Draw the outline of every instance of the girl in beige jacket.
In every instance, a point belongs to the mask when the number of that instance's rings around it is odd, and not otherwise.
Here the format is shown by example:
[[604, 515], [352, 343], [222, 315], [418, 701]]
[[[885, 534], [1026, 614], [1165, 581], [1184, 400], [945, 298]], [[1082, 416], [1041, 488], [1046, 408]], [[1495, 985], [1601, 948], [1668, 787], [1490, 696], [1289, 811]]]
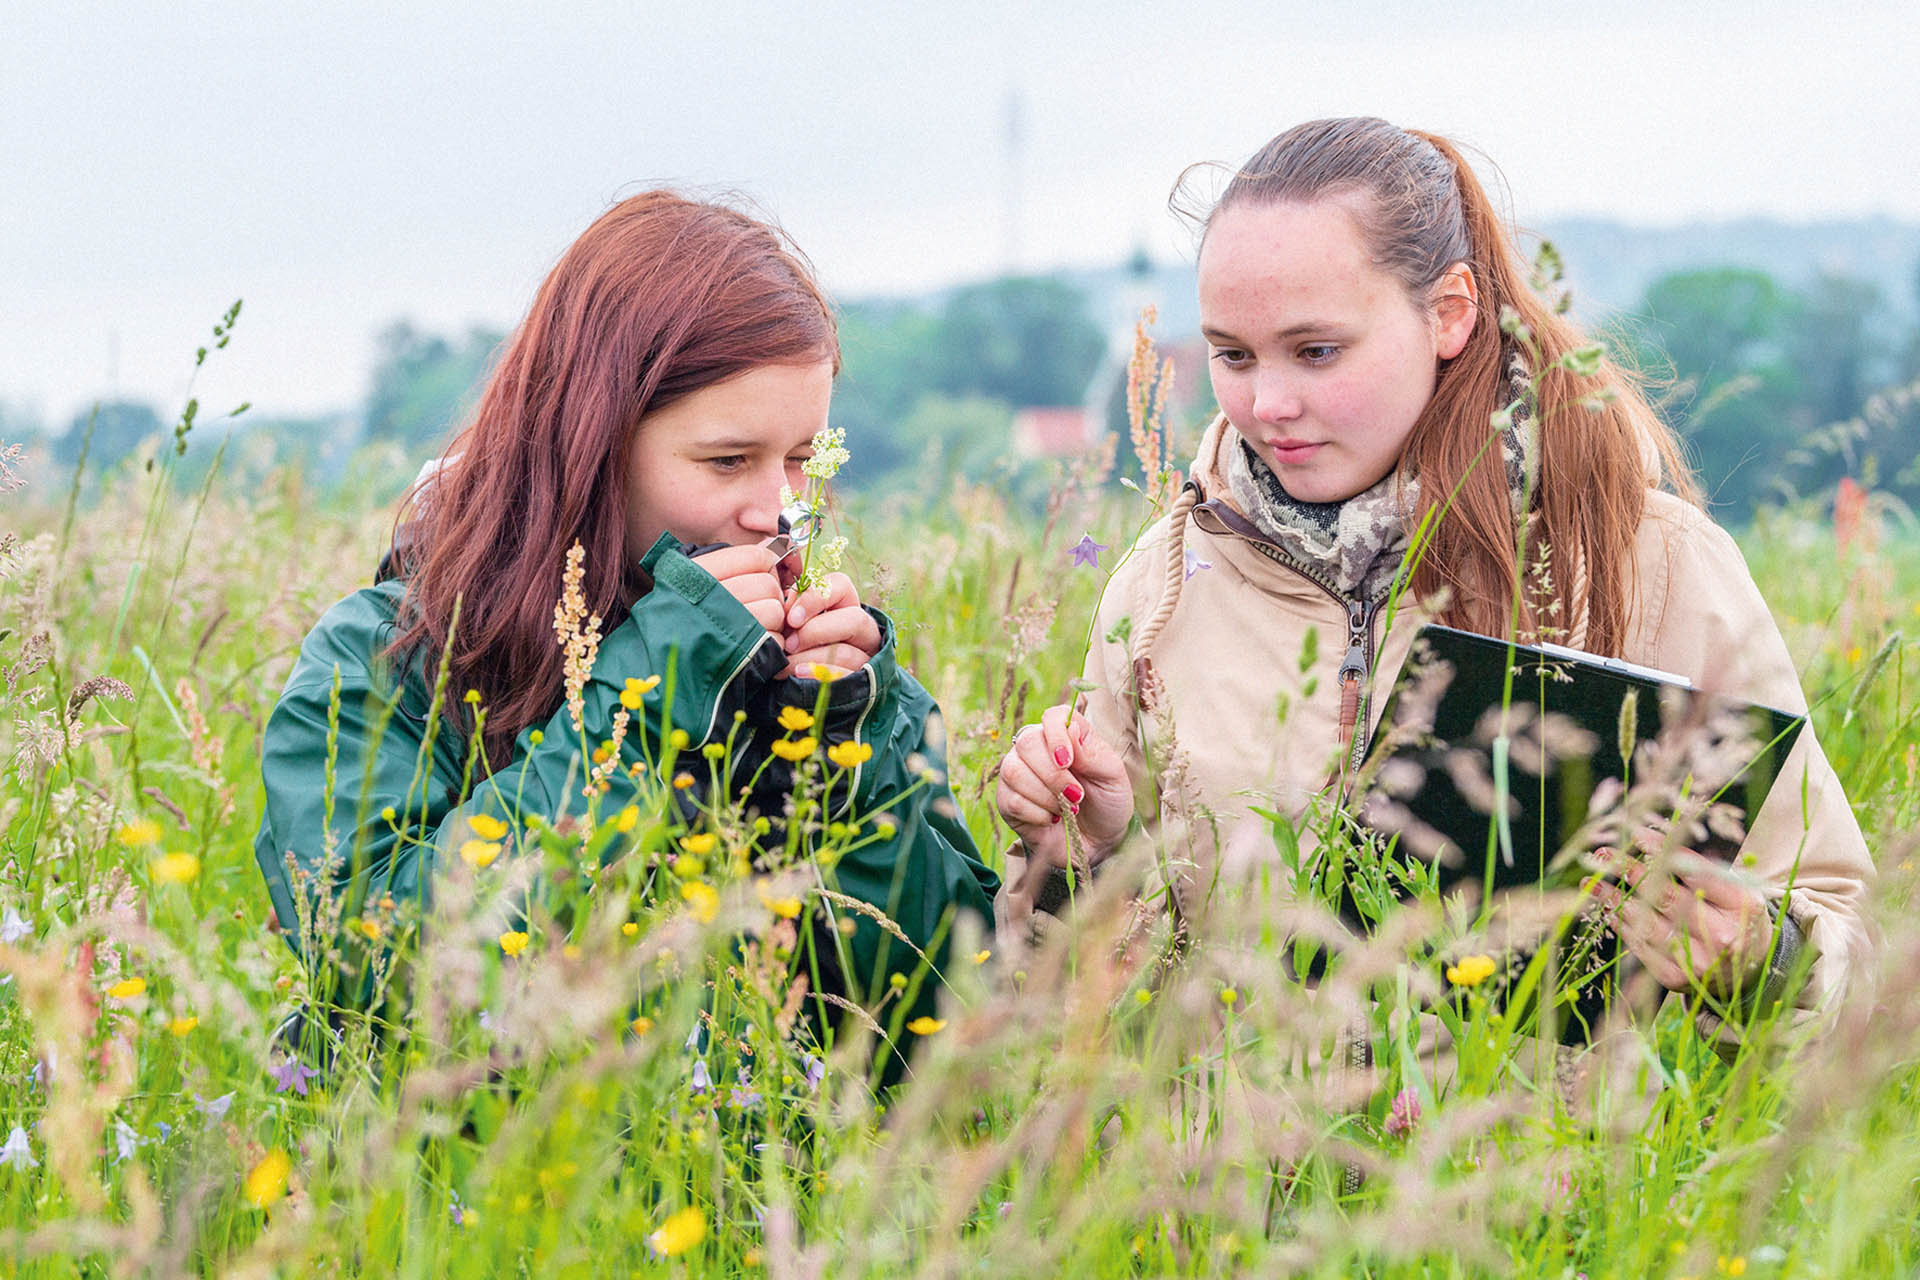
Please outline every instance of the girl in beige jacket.
[[[1055, 910], [1069, 859], [1067, 825], [1095, 865], [1120, 844], [1138, 812], [1178, 847], [1170, 893], [1180, 915], [1200, 913], [1253, 806], [1295, 817], [1345, 784], [1423, 620], [1520, 640], [1543, 638], [1690, 677], [1696, 685], [1798, 713], [1807, 706], [1786, 647], [1733, 541], [1706, 516], [1673, 436], [1627, 377], [1530, 286], [1527, 269], [1473, 173], [1446, 140], [1367, 118], [1305, 123], [1275, 138], [1235, 175], [1206, 220], [1198, 294], [1219, 416], [1207, 431], [1182, 494], [1115, 574], [1101, 602], [1080, 710], [1057, 706], [1017, 735], [1001, 766], [996, 804], [1019, 839], [1000, 904], [1002, 927], [1019, 931], [1034, 909]], [[1809, 1011], [1831, 1003], [1865, 956], [1863, 901], [1873, 865], [1839, 783], [1809, 728], [1750, 827], [1735, 869], [1682, 851], [1662, 860], [1657, 893], [1624, 893], [1603, 881], [1595, 890], [1615, 931], [1658, 984], [1678, 992], [1777, 994], [1795, 968], [1811, 967], [1797, 998]], [[1429, 543], [1408, 576], [1410, 534], [1444, 505]], [[1600, 850], [1627, 884], [1640, 884], [1648, 863]], [[1382, 624], [1397, 581], [1406, 593], [1389, 627]]]

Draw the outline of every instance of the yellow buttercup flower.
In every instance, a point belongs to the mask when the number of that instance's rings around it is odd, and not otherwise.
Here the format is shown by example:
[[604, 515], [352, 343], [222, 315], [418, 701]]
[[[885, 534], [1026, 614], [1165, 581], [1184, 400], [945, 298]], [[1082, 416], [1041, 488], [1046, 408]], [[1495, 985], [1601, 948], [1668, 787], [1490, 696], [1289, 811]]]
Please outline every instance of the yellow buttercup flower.
[[972, 959], [973, 963], [978, 965], [984, 964], [991, 956], [992, 952], [988, 949], [983, 949], [973, 954]]
[[626, 921], [621, 926], [621, 931], [624, 936], [631, 938], [638, 935], [639, 929], [637, 922], [631, 921]]
[[680, 838], [679, 845], [687, 853], [698, 856], [703, 856], [712, 852], [717, 844], [717, 836], [708, 832], [704, 832]]
[[832, 682], [836, 677], [834, 670], [825, 664], [813, 663], [811, 669], [810, 675], [818, 682], [823, 684]]
[[630, 678], [625, 681], [625, 686], [620, 696], [621, 705], [630, 710], [638, 710], [641, 706], [645, 695], [659, 685], [661, 679], [657, 674], [643, 678]]
[[637, 824], [639, 817], [639, 810], [637, 806], [629, 805], [622, 809], [615, 819], [614, 824], [616, 831], [623, 834], [631, 832]]
[[652, 1029], [654, 1025], [653, 1019], [644, 1015], [634, 1017], [630, 1025], [631, 1030], [637, 1035], [644, 1035]]
[[370, 918], [362, 918], [357, 925], [359, 929], [368, 939], [377, 940], [382, 932], [382, 927], [377, 920]]
[[785, 896], [777, 897], [771, 896], [765, 888], [761, 887], [759, 894], [761, 902], [777, 917], [785, 919], [794, 919], [800, 914], [803, 904], [801, 898], [796, 896]]
[[258, 1208], [265, 1208], [279, 1200], [286, 1192], [291, 1171], [291, 1160], [285, 1152], [275, 1149], [262, 1158], [247, 1174], [243, 1187], [243, 1193], [247, 1202]]
[[688, 902], [691, 912], [698, 921], [705, 923], [711, 922], [717, 914], [719, 902], [719, 895], [713, 887], [701, 881], [688, 881], [681, 886], [681, 896]]
[[770, 749], [777, 756], [790, 762], [796, 762], [805, 758], [813, 753], [818, 745], [817, 739], [811, 735], [797, 739], [772, 743]]
[[923, 1015], [910, 1021], [906, 1025], [906, 1029], [916, 1035], [923, 1036], [930, 1036], [944, 1029], [947, 1024], [944, 1020]]
[[1446, 969], [1447, 980], [1452, 984], [1469, 987], [1477, 985], [1493, 974], [1496, 968], [1494, 960], [1490, 956], [1476, 954], [1464, 957]]
[[172, 1018], [167, 1025], [170, 1033], [177, 1037], [184, 1037], [192, 1032], [198, 1025], [198, 1017], [191, 1014]]
[[525, 950], [529, 943], [529, 935], [523, 931], [509, 931], [501, 933], [498, 940], [499, 945], [504, 954], [510, 957], [517, 956]]
[[684, 1253], [699, 1245], [706, 1237], [708, 1229], [703, 1215], [698, 1208], [688, 1207], [670, 1215], [658, 1229], [647, 1236], [647, 1243], [659, 1255], [670, 1257]]
[[509, 829], [504, 821], [487, 814], [474, 814], [467, 817], [467, 824], [473, 835], [482, 841], [495, 842], [503, 840]]
[[117, 835], [121, 844], [132, 847], [157, 843], [162, 837], [163, 832], [159, 823], [149, 818], [140, 818], [122, 827]]
[[850, 740], [829, 747], [826, 753], [830, 761], [840, 768], [850, 770], [872, 758], [873, 748], [867, 743]]
[[500, 854], [502, 847], [500, 843], [478, 839], [469, 839], [462, 844], [459, 851], [461, 859], [468, 865], [476, 869], [484, 868], [492, 863]]
[[797, 732], [811, 728], [814, 723], [814, 715], [800, 708], [792, 706], [784, 706], [776, 719], [779, 727], [789, 732]]
[[147, 983], [143, 978], [136, 976], [126, 978], [114, 984], [107, 989], [107, 996], [120, 1000], [129, 1000], [144, 994], [147, 989]]
[[177, 852], [165, 854], [150, 865], [150, 873], [154, 881], [161, 884], [186, 884], [197, 878], [201, 867], [200, 858], [190, 853]]

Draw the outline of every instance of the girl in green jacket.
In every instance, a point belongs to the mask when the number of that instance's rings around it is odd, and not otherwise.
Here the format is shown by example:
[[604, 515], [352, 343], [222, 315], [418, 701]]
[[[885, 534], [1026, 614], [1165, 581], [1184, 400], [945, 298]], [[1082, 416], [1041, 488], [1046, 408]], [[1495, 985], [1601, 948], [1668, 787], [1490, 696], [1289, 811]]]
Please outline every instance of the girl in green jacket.
[[[980, 861], [940, 773], [945, 748], [930, 696], [895, 664], [892, 627], [840, 572], [796, 593], [794, 559], [777, 542], [783, 490], [804, 491], [814, 438], [824, 428], [839, 354], [832, 311], [803, 261], [773, 228], [728, 208], [653, 190], [613, 206], [566, 251], [502, 353], [472, 420], [403, 504], [390, 577], [335, 604], [307, 638], [264, 736], [265, 811], [255, 849], [282, 930], [310, 963], [334, 955], [347, 923], [378, 939], [386, 921], [430, 899], [436, 870], [465, 852], [490, 861], [527, 829], [566, 830], [587, 814], [583, 783], [595, 776], [601, 819], [639, 800], [670, 752], [680, 816], [699, 826], [726, 810], [778, 832], [796, 767], [830, 778], [829, 815], [880, 819], [818, 875], [814, 900], [848, 972], [830, 975], [841, 995], [864, 1001], [920, 962], [900, 939], [938, 963], [956, 911], [987, 917], [998, 880]], [[596, 651], [556, 639], [562, 624], [601, 634]], [[935, 983], [911, 987], [928, 1008]], [[887, 917], [839, 906], [838, 894]]]

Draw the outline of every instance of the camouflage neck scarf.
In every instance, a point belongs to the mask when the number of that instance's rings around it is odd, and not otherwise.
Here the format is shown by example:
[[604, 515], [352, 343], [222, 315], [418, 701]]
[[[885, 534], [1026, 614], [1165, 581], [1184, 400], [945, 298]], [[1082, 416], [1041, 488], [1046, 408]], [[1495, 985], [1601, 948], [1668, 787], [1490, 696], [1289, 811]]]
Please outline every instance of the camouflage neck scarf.
[[[1368, 489], [1345, 500], [1323, 503], [1304, 502], [1287, 493], [1271, 469], [1236, 432], [1226, 444], [1228, 485], [1233, 498], [1259, 530], [1292, 558], [1312, 568], [1346, 598], [1370, 599], [1387, 591], [1409, 545], [1409, 530], [1420, 510], [1419, 478], [1409, 475], [1402, 482], [1393, 471]], [[1516, 521], [1523, 515], [1531, 476], [1537, 468], [1537, 431], [1517, 392], [1524, 389], [1524, 368], [1516, 362], [1512, 375], [1516, 382], [1516, 401], [1508, 407], [1508, 421], [1500, 443]]]

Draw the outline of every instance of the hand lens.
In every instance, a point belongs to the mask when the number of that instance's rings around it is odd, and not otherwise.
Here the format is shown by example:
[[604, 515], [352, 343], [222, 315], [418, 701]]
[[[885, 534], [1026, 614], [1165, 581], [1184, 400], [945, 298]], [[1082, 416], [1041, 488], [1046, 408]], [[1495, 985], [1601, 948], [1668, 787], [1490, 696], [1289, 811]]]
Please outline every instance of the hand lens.
[[818, 530], [819, 517], [809, 505], [803, 502], [795, 502], [782, 509], [778, 518], [778, 533], [763, 545], [782, 558], [794, 551], [805, 547]]

